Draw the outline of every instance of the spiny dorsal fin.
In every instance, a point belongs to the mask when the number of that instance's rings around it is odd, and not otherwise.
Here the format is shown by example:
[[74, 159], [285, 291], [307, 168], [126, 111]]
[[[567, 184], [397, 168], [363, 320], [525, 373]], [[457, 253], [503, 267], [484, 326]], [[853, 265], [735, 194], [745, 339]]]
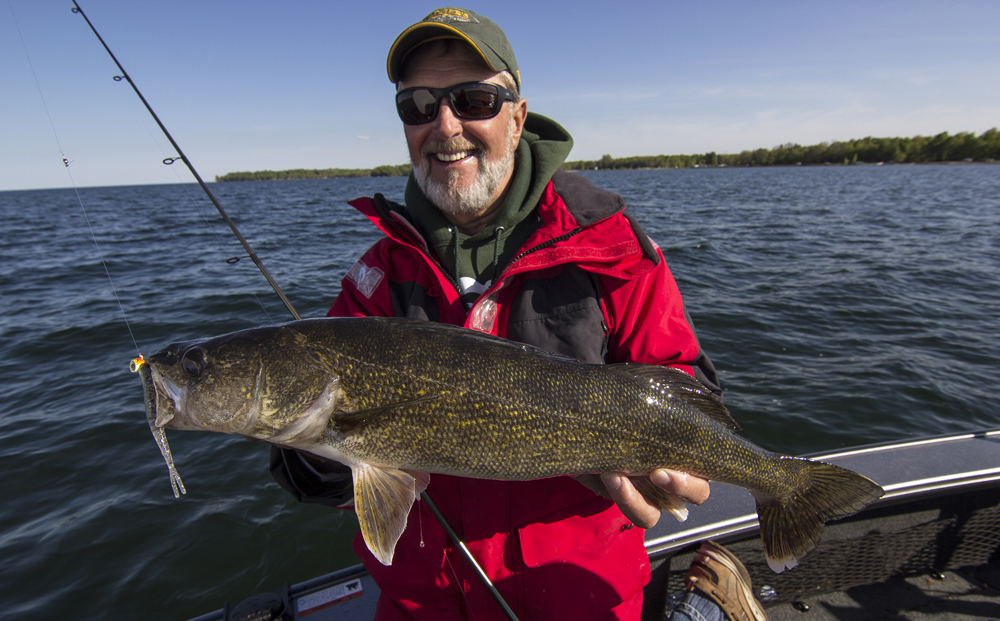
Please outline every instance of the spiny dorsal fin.
[[[362, 464], [352, 467], [355, 492], [355, 510], [359, 520], [362, 534], [367, 546], [374, 556], [384, 565], [391, 565], [395, 546], [406, 527], [408, 514], [417, 494], [418, 479], [404, 471], [391, 468], [381, 468]], [[428, 478], [425, 474], [419, 485], [425, 488]]]
[[706, 386], [690, 375], [678, 369], [657, 365], [625, 363], [621, 364], [608, 365], [609, 368], [648, 383], [653, 390], [660, 394], [680, 398], [728, 429], [739, 430], [739, 426], [717, 396], [710, 391]]

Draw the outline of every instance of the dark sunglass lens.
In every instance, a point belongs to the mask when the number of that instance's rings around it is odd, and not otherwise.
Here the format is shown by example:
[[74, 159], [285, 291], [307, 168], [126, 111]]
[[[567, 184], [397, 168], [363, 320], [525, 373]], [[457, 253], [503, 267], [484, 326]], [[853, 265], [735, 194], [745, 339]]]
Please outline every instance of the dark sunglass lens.
[[472, 119], [483, 119], [495, 116], [498, 111], [498, 94], [481, 86], [472, 86], [453, 93], [453, 100], [455, 109], [459, 116]]
[[437, 103], [437, 99], [434, 94], [429, 91], [424, 89], [420, 89], [413, 92], [412, 96], [414, 104], [422, 115], [428, 116], [433, 116]]
[[413, 104], [412, 98], [404, 98], [397, 100], [397, 110], [401, 120], [407, 124], [412, 124], [421, 122], [419, 112]]
[[397, 108], [401, 119], [408, 124], [418, 124], [427, 122], [435, 116], [437, 101], [432, 93], [425, 89], [418, 89], [405, 93], [401, 93], [397, 98]]

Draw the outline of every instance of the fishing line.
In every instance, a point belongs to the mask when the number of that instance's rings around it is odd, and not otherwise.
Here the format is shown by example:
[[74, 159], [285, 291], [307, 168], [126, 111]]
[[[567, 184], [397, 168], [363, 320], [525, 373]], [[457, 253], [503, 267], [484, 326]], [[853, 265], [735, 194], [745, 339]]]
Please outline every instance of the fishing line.
[[111, 288], [131, 338], [136, 349], [137, 354], [141, 355], [133, 332], [120, 298], [114, 285], [113, 280], [102, 252], [88, 214], [80, 197], [79, 192], [73, 180], [72, 174], [68, 169], [70, 164], [66, 163], [67, 172], [73, 184], [73, 188], [89, 229], [103, 267], [108, 279]]
[[[125, 96], [125, 92], [120, 92], [132, 110], [138, 121], [146, 131], [152, 142], [156, 145], [165, 163], [168, 158], [167, 153], [147, 122], [148, 117], [137, 107], [134, 98]], [[216, 227], [201, 209], [194, 209], [195, 213], [199, 215], [207, 230], [211, 231], [215, 238], [218, 247], [224, 249], [227, 245], [223, 240]], [[198, 201], [189, 184], [182, 179], [176, 167], [171, 166], [170, 169], [186, 197], [192, 205], [197, 205]], [[268, 323], [275, 323], [263, 302], [255, 291], [249, 292], [265, 315]], [[249, 258], [245, 257], [231, 257], [224, 260], [228, 264], [235, 264], [242, 258]], [[121, 81], [120, 76], [115, 76], [115, 81]]]
[[183, 161], [205, 193], [236, 236], [251, 259], [296, 320], [302, 319], [294, 307], [265, 267], [242, 234], [203, 180], [200, 175], [150, 105], [136, 85], [75, 0], [73, 0], [74, 7], [70, 10], [81, 15], [123, 75], [113, 77], [117, 82], [126, 79], [177, 153], [176, 157], [168, 157], [163, 160], [163, 164], [171, 164], [178, 160]]
[[66, 158], [53, 121], [44, 97], [29, 53], [21, 31], [11, 2], [8, 0], [8, 5], [20, 40], [25, 53], [26, 60], [31, 71], [45, 111], [57, 144], [58, 150], [64, 164], [67, 168], [71, 162]]
[[8, 5], [25, 54], [26, 59], [33, 76], [39, 96], [51, 127], [58, 149], [63, 164], [86, 222], [105, 273], [129, 334], [138, 355], [139, 348], [124, 308], [115, 286], [92, 224], [90, 217], [84, 205], [70, 167], [71, 161], [66, 157], [53, 120], [49, 110], [29, 53], [10, 0], [8, 0]]

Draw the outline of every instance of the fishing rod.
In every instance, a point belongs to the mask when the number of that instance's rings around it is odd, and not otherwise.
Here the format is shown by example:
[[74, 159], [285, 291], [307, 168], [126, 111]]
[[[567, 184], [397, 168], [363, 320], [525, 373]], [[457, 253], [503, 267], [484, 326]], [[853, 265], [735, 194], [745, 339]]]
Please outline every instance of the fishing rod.
[[70, 10], [81, 15], [123, 75], [112, 78], [116, 81], [126, 80], [131, 86], [179, 156], [164, 158], [163, 163], [169, 165], [179, 159], [186, 165], [208, 197], [240, 242], [250, 258], [257, 267], [284, 304], [295, 320], [302, 319], [297, 311], [268, 271], [247, 241], [203, 180], [193, 165], [156, 114], [141, 92], [75, 0], [73, 0], [74, 7]]
[[[177, 158], [165, 158], [162, 163], [169, 165], [178, 159], [184, 162], [208, 197], [239, 240], [251, 259], [258, 268], [294, 318], [298, 321], [301, 317], [238, 229], [164, 125], [131, 78], [105, 42], [77, 2], [73, 0], [74, 7], [71, 11], [81, 15], [123, 75], [113, 77], [117, 81], [126, 79], [178, 154]], [[426, 492], [422, 492], [421, 496], [446, 531], [450, 539], [459, 549], [464, 559], [468, 562], [507, 617], [512, 621], [518, 621], [516, 616], [467, 547]], [[171, 482], [173, 486], [176, 473], [171, 471]], [[167, 460], [168, 466], [172, 463]]]

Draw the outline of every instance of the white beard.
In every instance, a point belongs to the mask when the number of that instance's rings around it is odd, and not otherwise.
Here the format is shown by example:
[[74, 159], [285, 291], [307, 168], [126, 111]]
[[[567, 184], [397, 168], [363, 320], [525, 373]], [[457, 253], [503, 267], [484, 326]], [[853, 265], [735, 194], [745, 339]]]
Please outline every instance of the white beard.
[[415, 179], [426, 197], [443, 212], [456, 215], [473, 215], [483, 212], [489, 207], [498, 188], [514, 165], [516, 145], [511, 143], [516, 124], [511, 113], [507, 136], [507, 148], [500, 158], [493, 160], [486, 159], [482, 155], [485, 151], [482, 144], [473, 138], [462, 137], [428, 144], [425, 151], [457, 151], [467, 149], [475, 149], [479, 168], [470, 188], [462, 188], [457, 185], [460, 177], [458, 171], [451, 171], [445, 182], [439, 183], [432, 180], [430, 168], [426, 159], [434, 155], [423, 154], [419, 162], [411, 160]]

